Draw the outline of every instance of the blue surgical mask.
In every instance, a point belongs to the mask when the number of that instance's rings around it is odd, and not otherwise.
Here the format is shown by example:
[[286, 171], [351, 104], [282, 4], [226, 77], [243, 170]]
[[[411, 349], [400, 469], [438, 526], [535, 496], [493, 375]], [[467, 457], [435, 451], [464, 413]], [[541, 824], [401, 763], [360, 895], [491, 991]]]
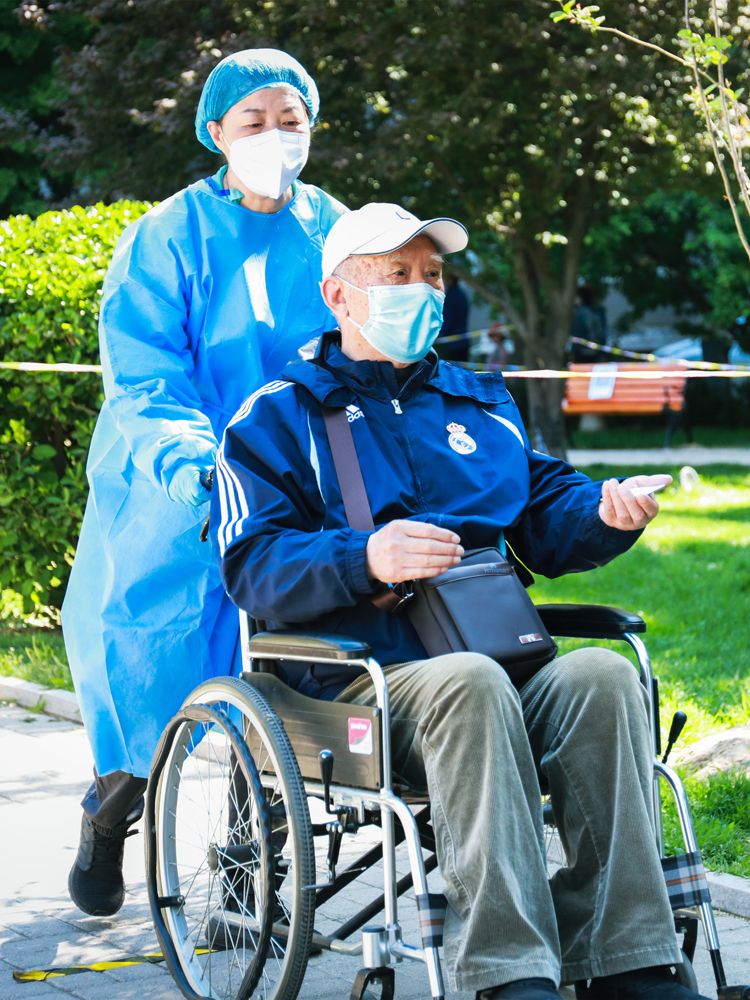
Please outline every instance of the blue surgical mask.
[[425, 282], [396, 285], [372, 285], [363, 290], [342, 278], [346, 285], [368, 294], [369, 318], [361, 325], [350, 319], [372, 347], [389, 359], [408, 364], [414, 363], [425, 356], [437, 338], [442, 325], [444, 293]]

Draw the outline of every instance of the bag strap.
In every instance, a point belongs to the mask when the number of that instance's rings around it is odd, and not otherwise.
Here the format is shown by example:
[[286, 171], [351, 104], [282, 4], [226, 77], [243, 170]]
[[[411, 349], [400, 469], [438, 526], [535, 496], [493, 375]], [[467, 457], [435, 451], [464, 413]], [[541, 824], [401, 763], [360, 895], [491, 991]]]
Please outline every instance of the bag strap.
[[342, 408], [338, 409], [323, 407], [323, 416], [348, 523], [351, 528], [361, 531], [374, 531], [374, 524], [370, 505], [367, 495], [346, 409]]
[[[355, 530], [369, 532], [375, 530], [371, 508], [364, 483], [361, 468], [345, 408], [337, 408], [321, 407], [336, 473], [349, 526]], [[373, 604], [380, 609], [392, 612], [399, 608], [407, 598], [384, 583], [370, 598]]]

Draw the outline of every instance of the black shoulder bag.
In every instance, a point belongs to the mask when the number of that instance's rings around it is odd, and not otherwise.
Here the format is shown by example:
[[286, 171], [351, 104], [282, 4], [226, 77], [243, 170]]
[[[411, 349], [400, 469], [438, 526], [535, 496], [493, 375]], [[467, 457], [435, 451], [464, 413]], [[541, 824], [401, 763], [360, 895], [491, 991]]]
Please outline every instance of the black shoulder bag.
[[[434, 577], [412, 581], [408, 592], [386, 587], [371, 598], [377, 606], [390, 611], [403, 607], [429, 657], [462, 651], [482, 653], [497, 661], [505, 669], [514, 685], [520, 687], [556, 655], [557, 649], [511, 562], [496, 548], [467, 550], [460, 564]], [[348, 522], [354, 529], [372, 532], [375, 528], [346, 411], [324, 408], [324, 420]]]

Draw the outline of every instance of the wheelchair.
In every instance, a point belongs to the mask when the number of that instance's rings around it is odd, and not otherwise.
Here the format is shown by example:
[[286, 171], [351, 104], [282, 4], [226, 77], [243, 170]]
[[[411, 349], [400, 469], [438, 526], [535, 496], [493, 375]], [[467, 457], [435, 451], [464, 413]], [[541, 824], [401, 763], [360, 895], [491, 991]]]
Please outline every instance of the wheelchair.
[[[145, 829], [147, 883], [153, 922], [168, 968], [185, 998], [294, 1000], [301, 988], [308, 962], [323, 951], [351, 957], [357, 967], [350, 1000], [393, 999], [395, 988], [394, 966], [406, 960], [423, 964], [432, 1000], [445, 998], [440, 956], [445, 898], [429, 889], [428, 875], [438, 866], [427, 792], [400, 784], [391, 763], [388, 690], [385, 675], [366, 644], [340, 635], [261, 631], [241, 613], [242, 678], [218, 677], [196, 687], [164, 732], [155, 755], [146, 797]], [[691, 964], [701, 924], [720, 1000], [750, 1000], [750, 986], [727, 986], [708, 888], [683, 784], [665, 761], [686, 720], [676, 712], [662, 757], [657, 683], [642, 636], [647, 626], [639, 616], [607, 606], [541, 605], [538, 609], [551, 635], [595, 640], [620, 639], [630, 647], [646, 693], [654, 755], [654, 834], [660, 853], [685, 962], [673, 974], [687, 985], [697, 988]], [[294, 692], [275, 673], [279, 661], [328, 663], [365, 669], [376, 689], [376, 707], [319, 701]], [[665, 785], [674, 798], [685, 847], [684, 855], [663, 858], [661, 796]], [[341, 900], [347, 889], [363, 883], [373, 896], [351, 914]], [[399, 902], [408, 892], [417, 906], [409, 943]], [[549, 802], [543, 807], [550, 859], [555, 853], [554, 817]], [[575, 995], [586, 997], [586, 983], [578, 983]], [[366, 835], [364, 848], [355, 846]]]

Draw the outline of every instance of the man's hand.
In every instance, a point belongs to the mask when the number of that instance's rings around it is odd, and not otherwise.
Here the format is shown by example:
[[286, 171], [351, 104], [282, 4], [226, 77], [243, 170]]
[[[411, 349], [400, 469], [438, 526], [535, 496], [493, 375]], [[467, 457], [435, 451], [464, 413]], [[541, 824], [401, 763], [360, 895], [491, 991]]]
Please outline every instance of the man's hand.
[[609, 526], [621, 530], [637, 530], [645, 527], [658, 513], [659, 507], [653, 495], [647, 494], [634, 495], [634, 490], [640, 487], [657, 486], [668, 486], [672, 481], [672, 477], [666, 473], [652, 476], [641, 475], [629, 478], [620, 483], [615, 479], [605, 481], [602, 490], [602, 497], [599, 507], [599, 515], [602, 521]]
[[458, 535], [451, 531], [422, 522], [409, 520], [394, 520], [372, 534], [367, 543], [366, 556], [367, 570], [371, 578], [386, 583], [396, 583], [437, 575], [459, 563], [464, 551]]

